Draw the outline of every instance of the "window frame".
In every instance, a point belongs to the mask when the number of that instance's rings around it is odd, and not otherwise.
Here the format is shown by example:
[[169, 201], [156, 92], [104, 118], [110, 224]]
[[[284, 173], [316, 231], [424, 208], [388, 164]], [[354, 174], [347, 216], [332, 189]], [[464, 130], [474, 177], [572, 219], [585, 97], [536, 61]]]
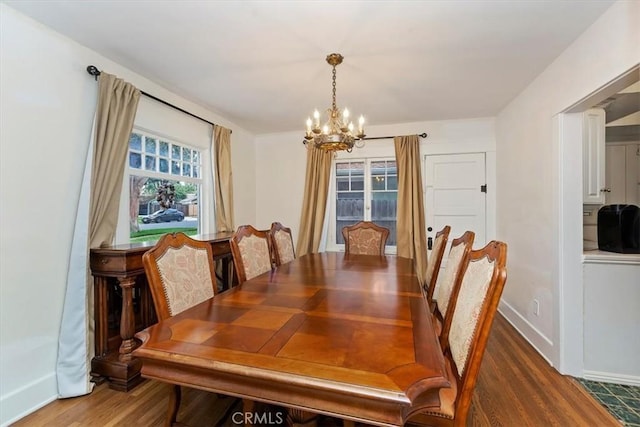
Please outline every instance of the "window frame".
[[[371, 211], [372, 195], [374, 191], [381, 191], [379, 190], [373, 190], [371, 182], [372, 177], [371, 172], [371, 164], [375, 162], [384, 161], [392, 161], [397, 163], [395, 156], [382, 156], [380, 157], [353, 157], [334, 159], [331, 168], [331, 175], [329, 189], [329, 206], [326, 245], [326, 250], [336, 252], [344, 252], [345, 248], [345, 244], [339, 244], [336, 242], [337, 222], [336, 202], [338, 189], [336, 183], [337, 179], [336, 172], [336, 165], [339, 163], [345, 163], [364, 162], [364, 189], [363, 189], [365, 201], [364, 212], [364, 221], [371, 221]], [[385, 245], [385, 254], [397, 254], [397, 245]]]
[[[137, 153], [142, 153], [140, 169], [130, 167], [130, 157], [131, 149], [127, 140], [128, 146], [123, 177], [115, 244], [130, 243], [129, 218], [130, 190], [130, 176], [139, 176], [170, 181], [187, 182], [194, 184], [198, 187], [197, 197], [198, 201], [198, 234], [202, 233], [204, 217], [203, 219], [202, 199], [203, 193], [208, 190], [207, 185], [209, 181], [205, 178], [211, 173], [207, 170], [209, 166], [205, 160], [206, 150], [173, 137], [168, 136], [134, 125], [131, 134], [137, 133], [157, 140], [156, 153], [156, 171], [144, 169], [145, 163], [143, 146], [140, 150], [133, 150]], [[171, 144], [184, 148], [191, 149], [191, 159], [195, 150], [199, 153], [198, 166], [198, 177], [178, 175], [170, 173], [159, 172], [160, 144], [161, 140], [170, 144], [168, 157], [169, 161], [169, 171], [171, 171]]]

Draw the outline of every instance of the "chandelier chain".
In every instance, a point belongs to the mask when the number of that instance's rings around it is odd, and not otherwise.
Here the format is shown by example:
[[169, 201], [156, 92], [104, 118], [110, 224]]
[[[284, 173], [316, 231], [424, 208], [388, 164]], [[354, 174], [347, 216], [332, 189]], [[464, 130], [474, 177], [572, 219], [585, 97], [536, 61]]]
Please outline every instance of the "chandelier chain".
[[334, 64], [333, 68], [332, 77], [332, 92], [333, 90], [332, 99], [332, 110], [335, 111], [337, 110], [336, 97], [336, 67]]

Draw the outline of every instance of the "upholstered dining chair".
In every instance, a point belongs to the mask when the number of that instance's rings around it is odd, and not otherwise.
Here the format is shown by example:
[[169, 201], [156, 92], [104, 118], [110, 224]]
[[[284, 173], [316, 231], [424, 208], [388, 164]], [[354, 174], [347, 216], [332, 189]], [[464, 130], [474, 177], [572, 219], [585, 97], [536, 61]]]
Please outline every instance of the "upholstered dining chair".
[[459, 427], [465, 426], [475, 386], [493, 321], [506, 280], [506, 268], [507, 246], [504, 242], [492, 241], [480, 250], [471, 251], [457, 294], [452, 298], [453, 312], [450, 324], [445, 324], [440, 340], [444, 355], [447, 373], [452, 387], [439, 390], [440, 407], [421, 413], [410, 419], [408, 425], [451, 426]]
[[427, 293], [427, 298], [430, 303], [432, 301], [434, 289], [438, 278], [442, 260], [446, 247], [451, 228], [451, 227], [447, 225], [441, 230], [437, 232], [430, 255], [428, 259], [425, 286]]
[[272, 244], [273, 259], [276, 266], [278, 266], [289, 262], [295, 259], [295, 254], [291, 230], [290, 228], [284, 227], [280, 222], [272, 222], [270, 229], [270, 236]]
[[475, 238], [475, 233], [471, 231], [466, 231], [462, 236], [453, 240], [451, 246], [447, 260], [447, 264], [442, 276], [436, 283], [433, 293], [433, 317], [435, 329], [440, 337], [442, 330], [443, 322], [445, 321], [450, 304], [451, 298], [460, 282], [462, 272], [464, 269]]
[[230, 245], [239, 285], [240, 284], [272, 269], [271, 243], [268, 230], [258, 230], [250, 225], [243, 225], [238, 227], [236, 231], [232, 236], [230, 240]]
[[384, 255], [385, 246], [389, 235], [389, 229], [380, 226], [370, 221], [361, 221], [353, 225], [342, 227], [342, 233], [344, 238], [346, 254], [363, 255]]
[[154, 247], [145, 253], [142, 258], [157, 317], [160, 321], [171, 317], [214, 296], [217, 290], [211, 245], [207, 242], [195, 240], [180, 232], [163, 235]]
[[[209, 242], [195, 240], [180, 232], [163, 235], [153, 248], [146, 252], [142, 258], [144, 268], [158, 319], [164, 320], [176, 315], [183, 311], [200, 303], [214, 297], [217, 292], [217, 286], [214, 269], [213, 252]], [[181, 399], [181, 389], [179, 385], [174, 385], [167, 416], [166, 425], [171, 425], [175, 424]], [[231, 398], [221, 397], [218, 401], [221, 407], [220, 412], [224, 413], [236, 400]]]

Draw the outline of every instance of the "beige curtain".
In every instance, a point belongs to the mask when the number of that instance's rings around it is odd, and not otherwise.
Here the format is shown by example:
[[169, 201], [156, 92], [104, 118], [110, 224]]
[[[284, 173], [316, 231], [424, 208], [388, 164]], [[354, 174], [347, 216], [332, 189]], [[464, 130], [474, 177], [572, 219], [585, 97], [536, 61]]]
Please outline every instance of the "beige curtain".
[[231, 161], [231, 141], [230, 137], [231, 131], [221, 126], [214, 125], [214, 149], [215, 153], [214, 158], [215, 190], [215, 208], [216, 232], [230, 231], [234, 231], [233, 204], [233, 191]]
[[122, 182], [128, 148], [128, 142], [132, 129], [140, 93], [135, 87], [112, 75], [102, 72], [99, 78], [98, 99], [94, 121], [92, 142], [89, 147], [77, 208], [75, 225], [69, 263], [66, 292], [61, 322], [56, 370], [59, 397], [65, 398], [86, 394], [92, 390], [89, 373], [91, 360], [94, 354], [94, 321], [93, 282], [89, 268], [89, 248], [110, 245], [115, 235]]
[[102, 72], [99, 77], [99, 97], [96, 115], [95, 142], [91, 180], [91, 190], [89, 228], [89, 248], [111, 245], [115, 236], [123, 175], [128, 151], [128, 144], [134, 121], [140, 95], [140, 91], [130, 84], [112, 75]]
[[309, 147], [307, 154], [307, 166], [305, 180], [304, 195], [300, 223], [300, 227], [296, 249], [298, 256], [317, 252], [319, 247], [322, 236], [322, 232], [328, 195], [329, 183], [333, 153], [313, 147]]
[[398, 256], [414, 259], [419, 281], [423, 285], [426, 278], [427, 256], [425, 221], [420, 161], [419, 140], [417, 135], [394, 137], [395, 150], [398, 174], [397, 237], [397, 252]]

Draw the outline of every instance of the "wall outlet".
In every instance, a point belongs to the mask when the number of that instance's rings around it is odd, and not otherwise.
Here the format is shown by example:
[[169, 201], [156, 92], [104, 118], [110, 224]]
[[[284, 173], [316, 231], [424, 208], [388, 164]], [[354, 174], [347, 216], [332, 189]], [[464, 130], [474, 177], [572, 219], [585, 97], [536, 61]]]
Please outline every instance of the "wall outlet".
[[533, 314], [537, 316], [539, 315], [540, 305], [538, 300], [536, 299], [534, 299], [533, 302]]

